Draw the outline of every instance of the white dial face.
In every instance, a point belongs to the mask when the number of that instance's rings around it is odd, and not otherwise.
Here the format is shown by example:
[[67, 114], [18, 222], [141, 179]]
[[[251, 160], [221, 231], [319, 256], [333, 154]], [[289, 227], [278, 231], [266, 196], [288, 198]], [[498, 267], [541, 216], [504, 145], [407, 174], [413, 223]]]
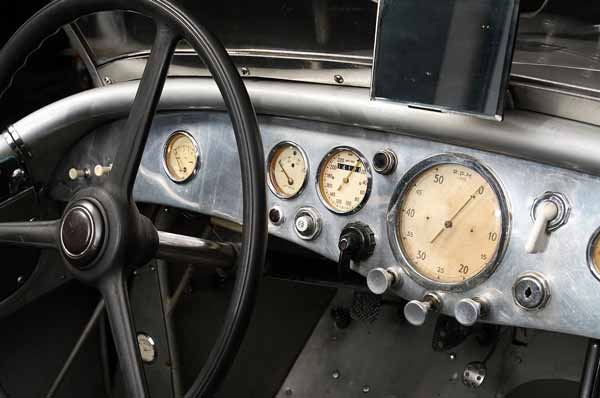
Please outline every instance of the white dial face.
[[366, 165], [358, 153], [350, 149], [335, 150], [324, 158], [320, 166], [318, 183], [319, 187], [320, 196], [326, 207], [335, 212], [341, 214], [351, 213], [358, 210], [364, 203], [370, 190], [370, 176]]
[[173, 181], [180, 182], [186, 181], [193, 176], [198, 165], [198, 153], [196, 145], [190, 136], [182, 132], [177, 132], [170, 136], [165, 147], [164, 158], [164, 162], [165, 168], [169, 176]]
[[397, 237], [405, 257], [415, 271], [424, 278], [440, 283], [453, 284], [464, 282], [476, 276], [496, 259], [503, 232], [503, 221], [499, 198], [489, 182], [477, 172], [462, 165], [449, 163], [436, 165], [422, 172], [411, 181], [399, 202], [397, 222]]
[[268, 176], [272, 192], [280, 198], [287, 199], [294, 197], [299, 194], [304, 186], [307, 176], [307, 167], [306, 160], [300, 148], [293, 144], [289, 143], [281, 143], [272, 150], [268, 167]]

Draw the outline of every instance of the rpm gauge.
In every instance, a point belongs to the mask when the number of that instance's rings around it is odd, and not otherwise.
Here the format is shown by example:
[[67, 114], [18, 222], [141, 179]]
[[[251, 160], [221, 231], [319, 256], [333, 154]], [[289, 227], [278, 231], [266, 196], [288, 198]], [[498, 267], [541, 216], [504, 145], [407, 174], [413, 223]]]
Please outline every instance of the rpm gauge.
[[339, 214], [351, 214], [356, 212], [362, 208], [368, 199], [371, 189], [372, 177], [368, 162], [359, 152], [354, 149], [346, 147], [337, 147], [327, 154], [321, 162], [318, 172], [317, 181], [317, 190], [324, 205], [333, 212]]
[[200, 160], [198, 147], [194, 139], [189, 133], [182, 131], [178, 131], [171, 134], [168, 138], [165, 145], [163, 153], [163, 166], [165, 171], [171, 180], [178, 183], [186, 182], [196, 174], [200, 164]]
[[483, 281], [496, 267], [503, 253], [506, 244], [509, 219], [507, 205], [499, 185], [491, 173], [472, 158], [456, 155], [440, 155], [426, 160], [409, 171], [400, 184], [394, 209], [395, 215], [389, 221], [407, 272], [416, 280], [427, 287], [455, 290], [467, 289]]
[[277, 197], [284, 199], [290, 199], [300, 194], [306, 183], [308, 172], [308, 162], [304, 151], [297, 145], [288, 141], [277, 144], [271, 151], [268, 158], [268, 183], [271, 190]]

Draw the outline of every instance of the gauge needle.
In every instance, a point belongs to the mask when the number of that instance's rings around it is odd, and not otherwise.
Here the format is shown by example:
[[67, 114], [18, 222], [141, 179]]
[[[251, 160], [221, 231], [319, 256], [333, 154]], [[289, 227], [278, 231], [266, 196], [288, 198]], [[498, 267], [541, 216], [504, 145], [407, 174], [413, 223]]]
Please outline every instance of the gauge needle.
[[285, 176], [287, 177], [289, 186], [290, 185], [293, 185], [294, 181], [288, 174], [283, 166], [281, 162], [281, 160], [279, 160], [278, 163]]
[[476, 194], [479, 188], [471, 195], [470, 195], [466, 202], [462, 205], [450, 219], [444, 223], [444, 225], [440, 230], [432, 239], [429, 244], [433, 244], [438, 237], [447, 229], [451, 228], [452, 227], [452, 223], [457, 216], [461, 213], [472, 200], [476, 198]]
[[342, 182], [338, 188], [337, 191], [340, 191], [344, 185], [345, 184], [349, 183], [349, 180], [354, 171], [354, 167], [352, 167], [352, 168], [348, 175], [344, 178], [343, 178]]
[[174, 152], [176, 161], [179, 167], [180, 171], [183, 171], [183, 166], [182, 168], [181, 162], [177, 154], [177, 153], [176, 149]]

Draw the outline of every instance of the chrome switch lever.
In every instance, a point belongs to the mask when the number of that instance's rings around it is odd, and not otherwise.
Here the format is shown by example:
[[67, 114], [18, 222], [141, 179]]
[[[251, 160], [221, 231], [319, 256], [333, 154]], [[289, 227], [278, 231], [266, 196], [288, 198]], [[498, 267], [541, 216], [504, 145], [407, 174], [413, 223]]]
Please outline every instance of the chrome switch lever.
[[534, 226], [530, 233], [525, 246], [526, 253], [537, 253], [540, 249], [540, 245], [543, 237], [545, 236], [549, 223], [558, 216], [559, 208], [553, 201], [548, 200], [539, 204], [536, 210], [536, 216]]
[[427, 293], [424, 297], [422, 301], [417, 300], [413, 300], [407, 303], [404, 308], [404, 314], [407, 321], [414, 326], [420, 326], [424, 324], [428, 316], [432, 312], [439, 312], [442, 306], [442, 302], [439, 296], [434, 293]]

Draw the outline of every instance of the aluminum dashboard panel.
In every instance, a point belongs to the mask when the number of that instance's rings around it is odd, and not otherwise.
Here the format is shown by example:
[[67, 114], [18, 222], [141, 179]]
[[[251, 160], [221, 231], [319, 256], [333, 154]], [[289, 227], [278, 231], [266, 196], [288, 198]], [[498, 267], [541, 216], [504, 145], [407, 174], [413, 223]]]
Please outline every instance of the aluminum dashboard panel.
[[[398, 265], [388, 241], [386, 216], [391, 196], [403, 175], [417, 163], [429, 157], [444, 153], [459, 153], [473, 157], [494, 172], [507, 197], [511, 223], [510, 239], [503, 259], [493, 274], [478, 286], [463, 292], [441, 292], [444, 313], [452, 315], [455, 304], [461, 299], [487, 295], [490, 299], [491, 308], [487, 321], [498, 324], [535, 328], [600, 338], [600, 283], [589, 270], [586, 255], [588, 241], [600, 224], [600, 202], [596, 199], [600, 191], [600, 178], [576, 172], [482, 151], [394, 134], [376, 132], [361, 128], [273, 117], [259, 117], [266, 160], [270, 150], [281, 141], [292, 141], [303, 147], [308, 159], [310, 172], [306, 188], [298, 196], [288, 200], [277, 198], [267, 187], [268, 207], [278, 206], [283, 212], [286, 220], [279, 226], [269, 225], [269, 233], [311, 250], [335, 261], [338, 257], [337, 241], [344, 226], [351, 222], [360, 221], [369, 225], [375, 233], [377, 244], [373, 255], [366, 261], [353, 265], [353, 269], [364, 276], [371, 268]], [[134, 194], [138, 201], [163, 204], [239, 222], [242, 210], [240, 173], [235, 142], [228, 114], [207, 111], [160, 115], [155, 119], [135, 185]], [[322, 158], [333, 148], [341, 144], [358, 149], [369, 161], [381, 149], [392, 148], [398, 156], [397, 169], [389, 176], [373, 173], [371, 196], [364, 207], [354, 214], [343, 216], [332, 213], [320, 201], [315, 188], [315, 173]], [[535, 199], [547, 191], [560, 192], [568, 198], [572, 207], [569, 223], [550, 234], [545, 251], [535, 254], [526, 254], [525, 243], [533, 226], [531, 207]], [[197, 175], [186, 184], [174, 184], [162, 169], [161, 155], [164, 142], [171, 132], [185, 130], [195, 138], [203, 161]], [[517, 277], [527, 272], [537, 272], [545, 275], [552, 294], [545, 308], [538, 311], [528, 311], [515, 304], [511, 289]], [[314, 207], [322, 217], [322, 231], [315, 241], [303, 241], [295, 232], [293, 222], [295, 211], [304, 206]], [[392, 292], [407, 299], [421, 299], [427, 290], [409, 278], [405, 278], [405, 283]], [[106, 134], [118, 134], [118, 124], [106, 126]]]

